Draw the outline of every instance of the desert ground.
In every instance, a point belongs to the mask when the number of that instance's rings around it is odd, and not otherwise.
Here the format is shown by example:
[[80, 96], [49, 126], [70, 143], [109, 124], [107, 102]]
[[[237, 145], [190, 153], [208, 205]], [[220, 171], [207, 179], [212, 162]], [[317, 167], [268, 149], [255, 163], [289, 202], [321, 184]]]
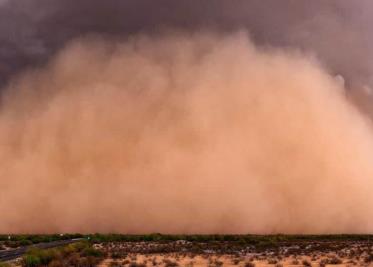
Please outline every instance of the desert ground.
[[[342, 236], [288, 236], [284, 235], [266, 236], [252, 236], [248, 235], [238, 236], [229, 235], [225, 236], [218, 235], [208, 236], [171, 236], [155, 234], [143, 236], [109, 235], [91, 235], [39, 237], [22, 237], [0, 238], [0, 257], [2, 252], [25, 248], [25, 253], [13, 261], [0, 262], [0, 267], [20, 266], [29, 267], [47, 266], [52, 267], [65, 267], [69, 266], [86, 267], [98, 266], [103, 267], [115, 267], [126, 266], [133, 267], [160, 266], [164, 267], [181, 266], [195, 267], [204, 266], [214, 267], [223, 266], [259, 267], [268, 266], [373, 266], [373, 238], [369, 236], [346, 235]], [[45, 249], [39, 248], [40, 244], [46, 244], [52, 242], [61, 242], [61, 240], [74, 240], [71, 244]]]
[[247, 267], [256, 266], [326, 266], [330, 265], [337, 266], [373, 266], [372, 243], [365, 241], [359, 242], [355, 241], [347, 242], [321, 242], [317, 241], [311, 242], [288, 243], [278, 244], [274, 246], [267, 244], [262, 244], [258, 246], [242, 246], [228, 242], [215, 242], [210, 244], [202, 243], [194, 243], [181, 241], [164, 244], [140, 242], [136, 243], [119, 243], [97, 244], [97, 248], [106, 252], [110, 256], [101, 263], [100, 266], [163, 266], [167, 267], [176, 266], [243, 266]]

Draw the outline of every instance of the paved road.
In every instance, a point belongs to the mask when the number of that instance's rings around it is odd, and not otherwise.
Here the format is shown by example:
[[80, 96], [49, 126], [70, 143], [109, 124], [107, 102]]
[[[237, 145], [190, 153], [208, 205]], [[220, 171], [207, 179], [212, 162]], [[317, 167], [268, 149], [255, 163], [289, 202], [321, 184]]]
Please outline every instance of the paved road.
[[73, 243], [78, 242], [82, 240], [81, 238], [77, 239], [73, 239], [67, 240], [56, 241], [45, 243], [41, 243], [28, 246], [18, 247], [20, 248], [4, 251], [0, 251], [0, 261], [7, 261], [15, 259], [21, 257], [29, 248], [34, 247], [44, 249], [52, 248], [62, 246]]

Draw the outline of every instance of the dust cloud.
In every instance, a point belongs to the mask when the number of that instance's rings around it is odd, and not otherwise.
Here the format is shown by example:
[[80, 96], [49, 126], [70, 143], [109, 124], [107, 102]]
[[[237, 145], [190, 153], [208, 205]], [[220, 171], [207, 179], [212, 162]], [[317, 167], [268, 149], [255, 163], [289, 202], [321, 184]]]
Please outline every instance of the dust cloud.
[[13, 80], [3, 91], [0, 110], [0, 232], [23, 233], [78, 232], [166, 233], [360, 233], [373, 231], [372, 216], [373, 134], [370, 122], [347, 98], [342, 77], [335, 77], [312, 56], [293, 50], [257, 47], [244, 31], [233, 34], [201, 33], [191, 34], [175, 33], [133, 36], [125, 40], [104, 40], [99, 37], [85, 37], [72, 42], [43, 68], [30, 70]]

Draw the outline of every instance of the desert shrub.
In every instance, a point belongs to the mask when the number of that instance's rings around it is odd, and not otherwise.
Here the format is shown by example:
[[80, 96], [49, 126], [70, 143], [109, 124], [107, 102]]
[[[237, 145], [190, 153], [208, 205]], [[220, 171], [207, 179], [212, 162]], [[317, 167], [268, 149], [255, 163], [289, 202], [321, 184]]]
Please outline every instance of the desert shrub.
[[65, 257], [69, 255], [77, 252], [78, 251], [76, 247], [72, 244], [68, 244], [70, 245], [65, 246], [59, 250], [61, 251], [61, 252], [64, 256]]
[[85, 249], [91, 247], [91, 244], [85, 241], [80, 241], [82, 242], [72, 243], [74, 244], [69, 244], [58, 249], [63, 256], [66, 257], [71, 254], [75, 253], [79, 253]]
[[278, 243], [276, 240], [263, 240], [259, 242], [258, 241], [257, 247], [260, 249], [266, 249], [271, 248], [278, 247], [279, 244]]
[[35, 255], [27, 255], [27, 254], [23, 257], [22, 262], [22, 266], [29, 267], [36, 267], [42, 264], [39, 257]]
[[308, 267], [312, 266], [310, 262], [306, 260], [303, 260], [302, 263], [303, 266], [308, 266]]
[[342, 264], [342, 260], [336, 257], [331, 257], [333, 258], [326, 259], [322, 259], [319, 264], [322, 267], [328, 265], [335, 265]]
[[129, 267], [146, 267], [146, 265], [142, 263], [132, 262], [129, 264]]
[[111, 253], [111, 258], [116, 259], [122, 258], [122, 253], [118, 252], [119, 251], [115, 251]]
[[251, 262], [246, 262], [244, 266], [247, 267], [255, 267], [255, 263]]
[[234, 265], [238, 265], [240, 263], [241, 259], [237, 258], [236, 258], [232, 259], [233, 266]]
[[364, 260], [365, 263], [369, 263], [373, 261], [373, 255], [371, 254], [367, 254], [369, 255], [365, 257]]
[[88, 258], [84, 257], [80, 257], [79, 259], [78, 257], [78, 262], [76, 266], [79, 267], [90, 267], [93, 266], [91, 267], [95, 266], [90, 264], [92, 263], [90, 263]]
[[14, 248], [18, 248], [20, 246], [20, 242], [16, 241], [6, 241], [5, 244], [7, 247]]
[[60, 257], [60, 255], [58, 251], [54, 249], [43, 250], [41, 249], [36, 248], [32, 248], [28, 250], [26, 254], [26, 257], [29, 256], [32, 258], [37, 258], [40, 263], [40, 265], [44, 265], [45, 266], [49, 264], [53, 259], [56, 259]]
[[342, 264], [342, 260], [336, 257], [333, 257], [328, 260], [328, 264], [333, 265], [335, 265]]
[[121, 262], [116, 261], [112, 261], [111, 263], [110, 261], [110, 267], [119, 267], [123, 266]]
[[78, 259], [78, 263], [75, 265], [72, 266], [83, 267], [92, 267], [97, 266], [97, 265], [101, 260], [98, 258], [92, 257], [88, 256], [90, 257], [81, 257]]
[[172, 261], [168, 259], [164, 259], [163, 261], [165, 265], [165, 267], [176, 267], [180, 265], [176, 262]]
[[210, 258], [209, 262], [209, 266], [214, 267], [218, 267], [223, 266], [223, 262], [216, 259], [215, 260], [211, 260]]
[[299, 265], [299, 261], [295, 259], [296, 260], [294, 260], [290, 263], [293, 265]]
[[75, 252], [73, 254], [72, 252], [69, 256], [65, 257], [65, 258], [68, 263], [68, 265], [73, 266], [78, 266], [80, 258], [80, 257], [79, 253]]
[[53, 260], [48, 264], [48, 267], [63, 267], [64, 265], [62, 261], [60, 260], [55, 260], [57, 259]]
[[19, 241], [19, 245], [22, 246], [28, 246], [33, 244], [33, 242], [31, 240], [23, 239]]
[[157, 258], [153, 258], [152, 261], [151, 261], [153, 266], [157, 266], [158, 264], [157, 260], [155, 259]]
[[87, 256], [98, 257], [102, 257], [104, 256], [102, 251], [96, 249], [92, 247], [87, 247], [82, 251], [82, 255]]
[[83, 241], [75, 243], [68, 245], [72, 247], [72, 249], [79, 252], [82, 251], [87, 248], [91, 247], [91, 244], [85, 241]]
[[4, 262], [0, 262], [0, 267], [10, 267], [10, 264]]
[[43, 265], [46, 265], [50, 263], [51, 261], [60, 259], [62, 257], [60, 251], [59, 251], [56, 249], [50, 249], [46, 250], [42, 250], [41, 255], [40, 253], [40, 258]]
[[101, 263], [101, 259], [99, 257], [89, 256], [88, 255], [87, 260], [89, 265], [87, 266], [92, 267], [97, 266], [100, 261]]
[[27, 267], [36, 267], [40, 266], [57, 267], [69, 266], [82, 267], [92, 267], [97, 265], [101, 260], [103, 256], [102, 252], [90, 246], [90, 244], [85, 242], [80, 242], [75, 244], [71, 244], [61, 248], [55, 249], [48, 249], [44, 250], [36, 248], [32, 248], [28, 250], [23, 258], [22, 262], [22, 266]]

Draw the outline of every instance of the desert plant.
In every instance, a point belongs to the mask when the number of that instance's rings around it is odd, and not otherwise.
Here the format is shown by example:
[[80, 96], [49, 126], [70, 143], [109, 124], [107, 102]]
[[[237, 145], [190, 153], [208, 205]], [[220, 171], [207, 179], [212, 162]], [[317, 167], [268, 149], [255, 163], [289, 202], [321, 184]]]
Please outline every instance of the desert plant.
[[291, 264], [294, 265], [299, 265], [299, 261], [296, 259], [292, 261]]
[[214, 267], [218, 267], [223, 266], [223, 262], [216, 259], [212, 260], [210, 260], [210, 262], [209, 266]]
[[165, 267], [176, 267], [180, 265], [176, 262], [172, 261], [168, 259], [164, 259], [163, 261], [165, 265]]
[[154, 256], [154, 258], [152, 258], [151, 263], [152, 261], [152, 266], [157, 266], [158, 264], [157, 260]]
[[367, 254], [369, 255], [365, 257], [364, 260], [365, 263], [369, 263], [373, 261], [373, 255], [371, 254]]
[[113, 260], [115, 261], [110, 262], [110, 267], [120, 267], [124, 265], [120, 262]]
[[48, 265], [48, 267], [63, 267], [64, 265], [62, 261], [60, 260], [52, 260]]
[[103, 252], [99, 250], [92, 247], [87, 247], [82, 251], [82, 255], [86, 256], [99, 257], [103, 257]]
[[36, 267], [40, 265], [41, 265], [41, 261], [39, 257], [35, 255], [25, 255], [22, 260], [22, 266], [29, 267]]
[[237, 258], [234, 258], [232, 261], [233, 265], [238, 265], [240, 263], [241, 259]]
[[113, 251], [111, 254], [111, 258], [116, 259], [122, 258], [122, 256], [120, 252], [118, 251]]
[[129, 264], [129, 267], [146, 267], [146, 265], [142, 263], [132, 262]]
[[303, 266], [308, 266], [308, 267], [312, 266], [310, 262], [306, 260], [303, 260], [302, 263]]
[[333, 265], [335, 265], [342, 264], [342, 260], [336, 257], [333, 257], [328, 260], [328, 264]]

